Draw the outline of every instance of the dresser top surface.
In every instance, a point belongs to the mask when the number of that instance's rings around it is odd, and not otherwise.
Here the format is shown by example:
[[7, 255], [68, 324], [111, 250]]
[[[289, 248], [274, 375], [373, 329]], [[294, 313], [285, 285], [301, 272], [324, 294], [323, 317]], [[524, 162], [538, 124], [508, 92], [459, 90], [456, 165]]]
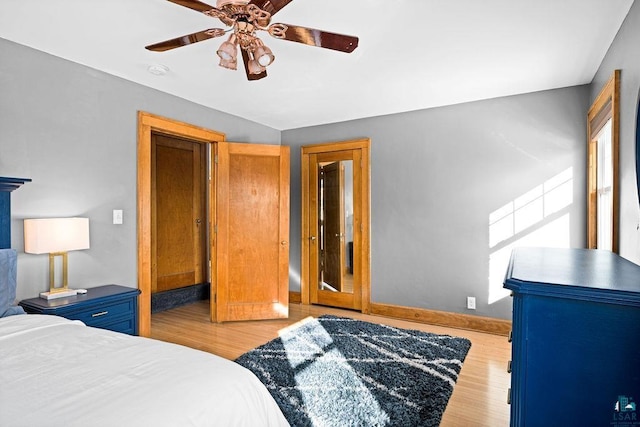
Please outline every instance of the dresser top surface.
[[505, 282], [505, 287], [513, 289], [531, 284], [547, 284], [567, 287], [571, 288], [576, 287], [598, 290], [629, 292], [640, 294], [640, 266], [633, 263], [609, 251], [584, 249], [534, 248], [518, 248], [513, 251]]

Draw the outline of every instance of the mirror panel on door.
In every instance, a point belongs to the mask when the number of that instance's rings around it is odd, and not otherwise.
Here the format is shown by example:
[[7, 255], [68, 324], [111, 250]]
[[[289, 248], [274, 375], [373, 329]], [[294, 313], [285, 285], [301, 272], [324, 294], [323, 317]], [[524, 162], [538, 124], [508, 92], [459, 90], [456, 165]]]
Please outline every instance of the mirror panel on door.
[[350, 159], [327, 162], [318, 164], [319, 201], [318, 206], [318, 223], [320, 253], [318, 269], [319, 274], [318, 283], [319, 289], [336, 292], [353, 293], [353, 161]]

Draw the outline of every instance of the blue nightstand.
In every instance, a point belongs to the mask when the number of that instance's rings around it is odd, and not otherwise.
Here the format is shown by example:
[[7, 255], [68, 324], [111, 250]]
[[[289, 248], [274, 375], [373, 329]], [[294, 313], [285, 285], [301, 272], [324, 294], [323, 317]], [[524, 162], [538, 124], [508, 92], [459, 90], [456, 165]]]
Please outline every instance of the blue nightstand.
[[88, 326], [100, 328], [133, 335], [138, 335], [138, 307], [137, 298], [140, 292], [138, 289], [116, 285], [107, 285], [87, 289], [87, 294], [49, 300], [38, 298], [25, 299], [18, 304], [29, 314], [39, 314], [56, 315], [75, 320], [80, 320]]

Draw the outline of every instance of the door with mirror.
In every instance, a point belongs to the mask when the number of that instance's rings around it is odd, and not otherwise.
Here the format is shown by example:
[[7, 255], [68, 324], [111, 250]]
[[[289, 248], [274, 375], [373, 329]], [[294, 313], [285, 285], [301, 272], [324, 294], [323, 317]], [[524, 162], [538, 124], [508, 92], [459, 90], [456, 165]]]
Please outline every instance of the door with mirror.
[[320, 304], [368, 312], [369, 299], [369, 140], [363, 140], [309, 146], [303, 147], [303, 258], [302, 303]]

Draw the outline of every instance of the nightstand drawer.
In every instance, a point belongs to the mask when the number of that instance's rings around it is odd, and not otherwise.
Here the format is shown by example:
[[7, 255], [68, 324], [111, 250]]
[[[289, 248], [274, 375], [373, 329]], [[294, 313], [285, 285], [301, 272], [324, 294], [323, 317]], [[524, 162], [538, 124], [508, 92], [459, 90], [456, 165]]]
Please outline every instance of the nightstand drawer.
[[115, 331], [132, 335], [136, 335], [137, 327], [137, 320], [132, 317], [121, 317], [117, 319], [110, 318], [112, 319], [108, 322], [98, 322], [94, 324], [88, 325], [93, 327]]
[[126, 300], [108, 304], [96, 305], [83, 310], [65, 314], [65, 317], [75, 320], [79, 320], [88, 325], [91, 326], [98, 324], [110, 323], [113, 320], [119, 317], [125, 316], [130, 316], [134, 309], [133, 302], [132, 300]]

